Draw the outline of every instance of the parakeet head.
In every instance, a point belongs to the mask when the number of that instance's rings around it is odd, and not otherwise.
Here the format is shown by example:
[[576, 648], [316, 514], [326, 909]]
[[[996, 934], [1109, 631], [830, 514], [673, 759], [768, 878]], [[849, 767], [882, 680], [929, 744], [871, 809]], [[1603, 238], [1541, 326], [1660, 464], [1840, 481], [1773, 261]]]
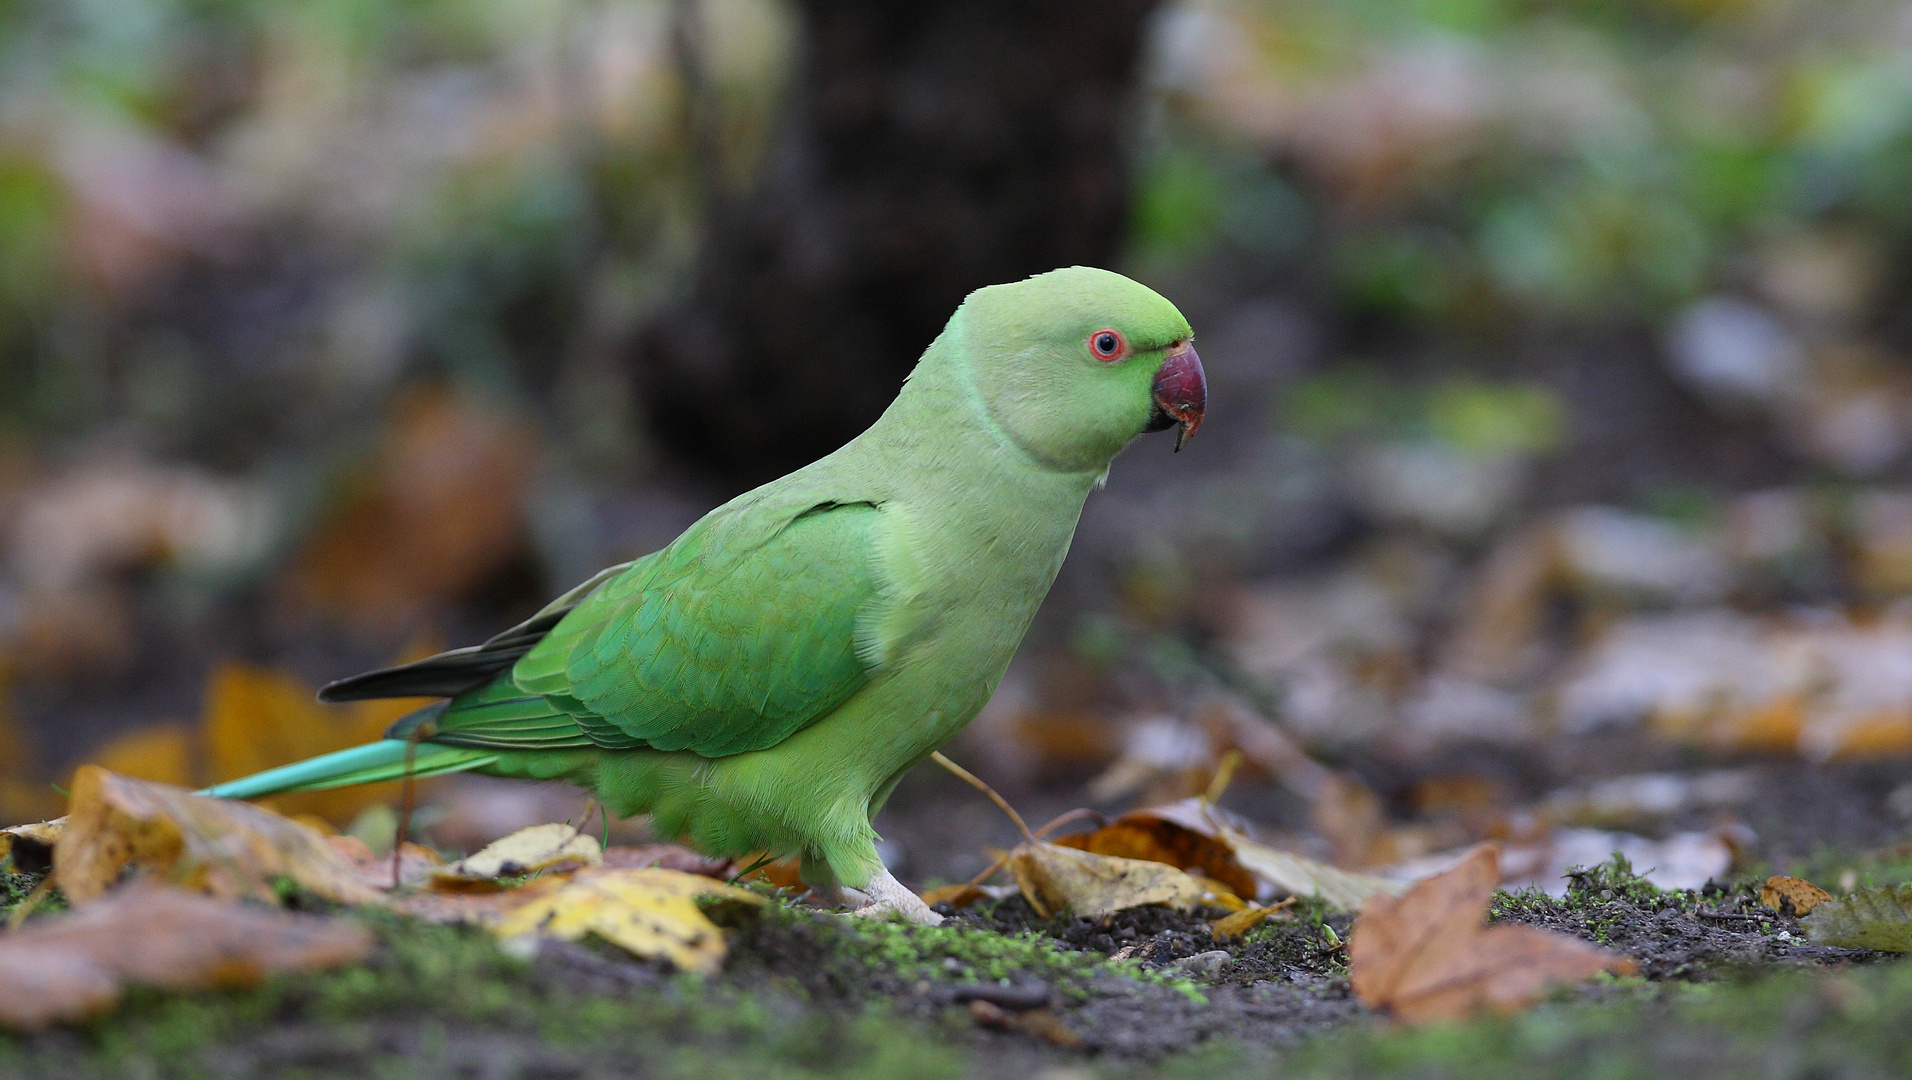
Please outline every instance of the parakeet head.
[[1117, 451], [1138, 434], [1178, 427], [1177, 451], [1202, 422], [1206, 399], [1205, 379], [1187, 321], [1171, 303], [1152, 290], [1118, 274], [1095, 268], [1073, 267], [975, 291], [965, 301], [956, 319], [971, 366], [969, 377], [996, 426], [1031, 456], [1056, 468], [1078, 471], [1104, 468]]

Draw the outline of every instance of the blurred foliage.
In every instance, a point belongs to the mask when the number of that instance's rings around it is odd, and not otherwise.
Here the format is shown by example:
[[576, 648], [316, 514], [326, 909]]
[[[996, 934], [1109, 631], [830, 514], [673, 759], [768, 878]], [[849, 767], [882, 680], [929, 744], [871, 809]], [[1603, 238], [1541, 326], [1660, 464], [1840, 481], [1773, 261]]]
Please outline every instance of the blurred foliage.
[[1900, 7], [1866, 0], [1829, 5], [1783, 0], [1536, 2], [1513, 0], [1402, 3], [1199, 0], [1171, 11], [1159, 39], [1161, 103], [1136, 221], [1143, 251], [1190, 251], [1203, 238], [1314, 275], [1344, 309], [1418, 323], [1487, 327], [1507, 313], [1560, 318], [1653, 317], [1714, 287], [1744, 283], [1765, 247], [1817, 229], [1855, 235], [1881, 257], [1904, 244], [1912, 217], [1912, 90]]

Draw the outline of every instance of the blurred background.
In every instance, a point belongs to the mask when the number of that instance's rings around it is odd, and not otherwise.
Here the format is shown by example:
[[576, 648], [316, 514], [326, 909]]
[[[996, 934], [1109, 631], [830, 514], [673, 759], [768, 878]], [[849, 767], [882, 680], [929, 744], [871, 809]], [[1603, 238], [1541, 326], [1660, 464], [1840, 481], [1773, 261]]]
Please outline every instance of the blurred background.
[[[1166, 437], [1132, 445], [1089, 506], [1073, 556], [994, 704], [950, 751], [1037, 818], [1084, 804], [1110, 811], [1199, 792], [1230, 749], [1247, 760], [1223, 801], [1279, 842], [1355, 867], [1403, 866], [1487, 836], [1510, 844], [1510, 873], [1544, 883], [1618, 848], [1671, 884], [1840, 856], [1843, 873], [1912, 877], [1912, 655], [1912, 6], [1883, 0], [915, 0], [0, 0], [0, 819], [60, 814], [64, 780], [81, 761], [184, 784], [220, 780], [373, 737], [409, 703], [319, 707], [314, 686], [380, 664], [482, 639], [601, 566], [656, 548], [722, 499], [828, 451], [870, 422], [967, 290], [1076, 262], [1119, 268], [1171, 297], [1194, 322], [1213, 391], [1203, 437], [1172, 459]], [[919, 769], [879, 821], [893, 865], [912, 882], [973, 874], [1010, 829], [973, 791]], [[425, 789], [419, 827], [450, 848], [579, 811], [568, 791], [459, 778]], [[390, 843], [394, 789], [283, 798], [279, 806]]]

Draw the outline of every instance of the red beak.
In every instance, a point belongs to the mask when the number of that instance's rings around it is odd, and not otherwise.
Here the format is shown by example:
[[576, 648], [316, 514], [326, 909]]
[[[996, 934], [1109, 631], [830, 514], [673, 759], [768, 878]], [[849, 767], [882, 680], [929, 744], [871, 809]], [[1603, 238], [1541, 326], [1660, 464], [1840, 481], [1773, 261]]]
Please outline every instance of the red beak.
[[1179, 426], [1175, 448], [1177, 452], [1193, 437], [1203, 420], [1206, 401], [1206, 386], [1204, 373], [1198, 356], [1191, 344], [1184, 344], [1169, 354], [1154, 378], [1152, 388], [1154, 408], [1145, 431], [1161, 431], [1173, 426]]

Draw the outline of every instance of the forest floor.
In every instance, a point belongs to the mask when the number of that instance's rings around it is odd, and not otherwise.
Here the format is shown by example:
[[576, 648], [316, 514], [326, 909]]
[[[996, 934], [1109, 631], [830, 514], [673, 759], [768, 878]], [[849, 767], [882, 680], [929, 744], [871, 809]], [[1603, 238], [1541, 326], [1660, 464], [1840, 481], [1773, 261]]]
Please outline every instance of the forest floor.
[[[1575, 876], [1563, 897], [1528, 891], [1496, 894], [1491, 921], [1535, 924], [1605, 945], [1635, 959], [1638, 975], [1596, 978], [1517, 1016], [1416, 1029], [1397, 1025], [1357, 1001], [1346, 977], [1350, 915], [1307, 902], [1234, 941], [1216, 942], [1209, 923], [1224, 912], [1136, 908], [1099, 920], [1038, 917], [1020, 896], [952, 912], [943, 927], [919, 927], [824, 912], [786, 894], [764, 909], [725, 916], [732, 948], [721, 974], [707, 978], [681, 974], [596, 943], [545, 942], [528, 956], [501, 950], [487, 933], [358, 910], [378, 941], [369, 963], [339, 971], [282, 976], [250, 989], [187, 996], [135, 990], [120, 1009], [81, 1026], [0, 1038], [0, 1077], [466, 1077], [507, 1080], [607, 1077], [1043, 1077], [1449, 1076], [1504, 1075], [1577, 1077], [1902, 1076], [1912, 1067], [1912, 970], [1879, 953], [1810, 945], [1797, 920], [1759, 905], [1759, 884], [1768, 870], [1881, 883], [1912, 878], [1912, 847], [1880, 842], [1894, 826], [1879, 810], [1878, 778], [1863, 768], [1773, 763], [1762, 787], [1769, 812], [1805, 823], [1727, 879], [1696, 890], [1660, 890], [1616, 862]], [[38, 882], [34, 874], [4, 878], [9, 907]]]

